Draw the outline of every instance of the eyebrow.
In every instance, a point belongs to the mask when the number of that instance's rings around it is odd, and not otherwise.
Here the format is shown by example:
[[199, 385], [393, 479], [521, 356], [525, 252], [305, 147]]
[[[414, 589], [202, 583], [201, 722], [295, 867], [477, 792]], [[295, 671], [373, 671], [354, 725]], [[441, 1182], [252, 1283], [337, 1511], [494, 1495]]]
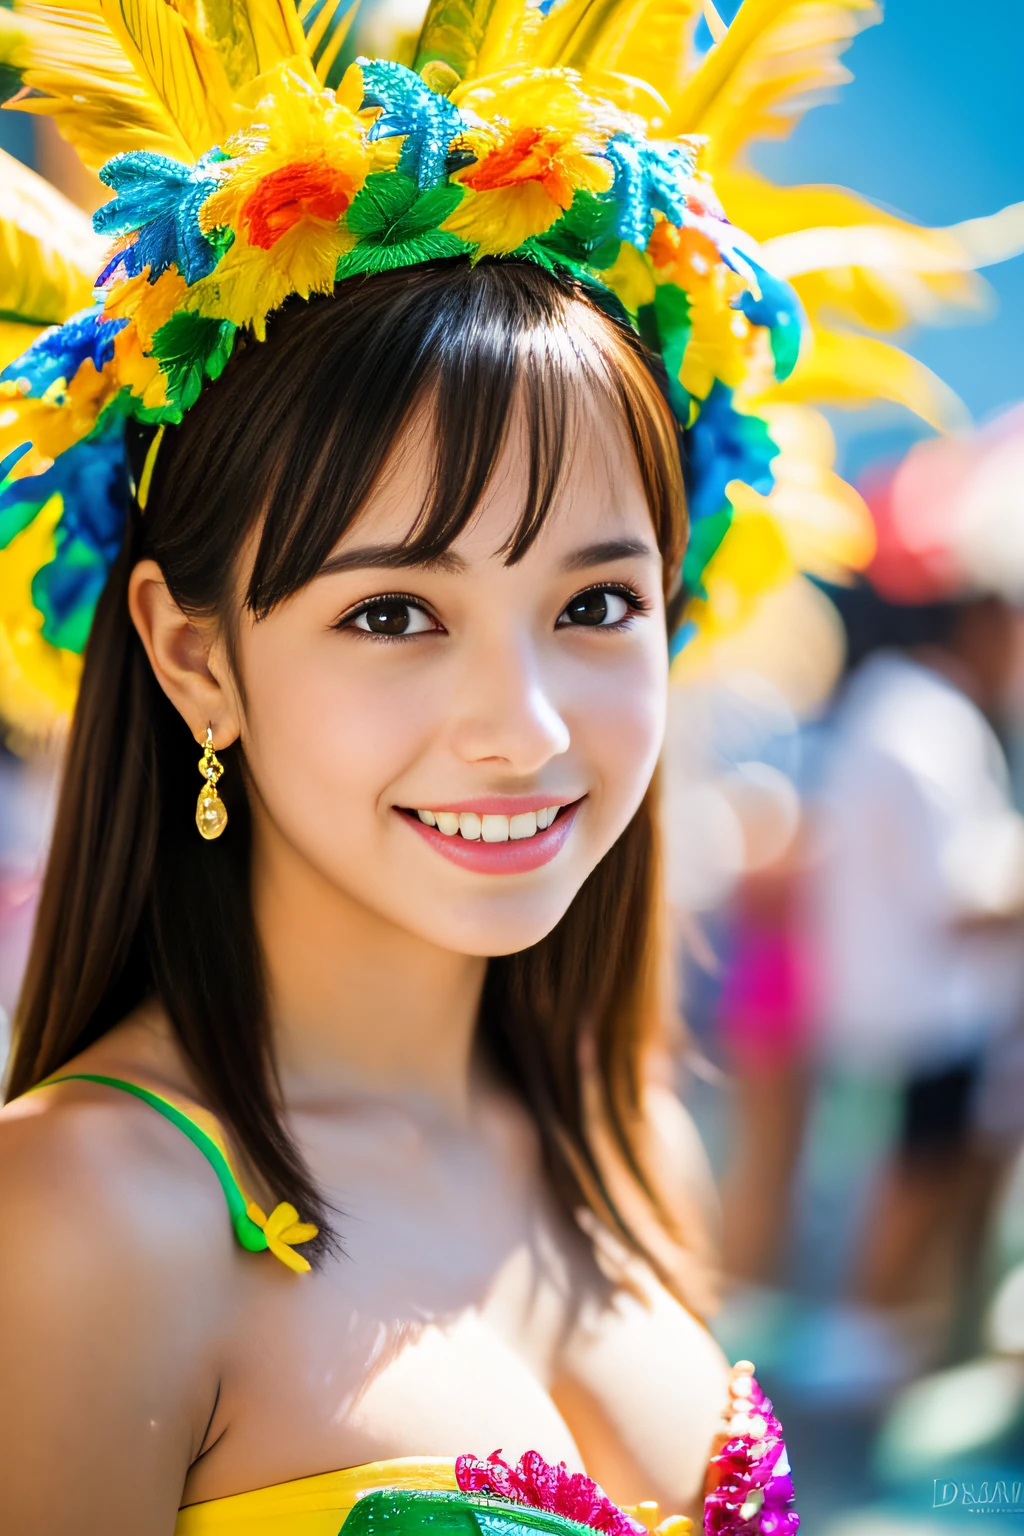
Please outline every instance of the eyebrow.
[[600, 542], [585, 546], [570, 556], [563, 563], [562, 568], [566, 573], [588, 569], [595, 566], [620, 560], [641, 557], [656, 558], [656, 552], [652, 546], [645, 541], [637, 539], [619, 539]]
[[[411, 568], [453, 574], [465, 573], [467, 561], [451, 549], [425, 559], [411, 562], [407, 558], [408, 545], [402, 544], [378, 544], [361, 546], [331, 555], [320, 568], [318, 575], [326, 575], [366, 568]], [[599, 542], [582, 547], [564, 560], [560, 569], [566, 573], [584, 570], [603, 564], [631, 558], [656, 558], [656, 552], [650, 544], [640, 539], [620, 539]]]
[[403, 567], [457, 574], [466, 570], [467, 562], [454, 551], [442, 551], [431, 557], [410, 562], [408, 558], [408, 545], [401, 543], [361, 546], [331, 555], [323, 564], [317, 574], [322, 575], [367, 568], [398, 568]]

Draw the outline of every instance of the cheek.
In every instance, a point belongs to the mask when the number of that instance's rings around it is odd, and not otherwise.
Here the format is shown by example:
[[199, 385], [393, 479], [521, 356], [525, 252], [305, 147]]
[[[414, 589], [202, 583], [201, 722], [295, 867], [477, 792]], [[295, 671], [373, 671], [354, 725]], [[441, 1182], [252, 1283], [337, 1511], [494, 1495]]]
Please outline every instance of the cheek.
[[577, 669], [571, 685], [571, 726], [577, 749], [588, 765], [597, 796], [612, 817], [624, 826], [642, 800], [656, 765], [664, 737], [667, 701], [668, 663], [664, 639], [655, 621], [646, 622], [636, 644], [610, 665]]
[[243, 659], [246, 679], [246, 750], [257, 785], [272, 815], [303, 843], [310, 827], [319, 827], [318, 836], [358, 841], [368, 834], [381, 794], [417, 753], [429, 732], [431, 706], [428, 691], [418, 687], [409, 670], [380, 664], [380, 656], [361, 656], [361, 650], [376, 650], [372, 643], [331, 634], [314, 639], [260, 636]]

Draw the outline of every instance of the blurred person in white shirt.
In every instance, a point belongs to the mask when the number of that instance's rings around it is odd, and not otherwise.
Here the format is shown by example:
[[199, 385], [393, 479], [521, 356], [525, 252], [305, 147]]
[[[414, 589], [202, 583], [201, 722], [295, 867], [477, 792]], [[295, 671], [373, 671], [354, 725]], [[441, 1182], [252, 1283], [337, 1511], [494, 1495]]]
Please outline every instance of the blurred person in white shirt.
[[977, 1257], [985, 1216], [1004, 1158], [1004, 1149], [987, 1144], [977, 1130], [978, 1094], [986, 1066], [1024, 1018], [1024, 821], [1012, 805], [1007, 761], [993, 725], [1013, 668], [1016, 621], [1012, 608], [991, 594], [916, 606], [889, 604], [863, 584], [836, 597], [851, 643], [848, 678], [832, 716], [819, 805], [820, 846], [810, 881], [809, 925], [814, 950], [821, 1048], [826, 1058], [855, 1072], [896, 1078], [901, 1084], [900, 1122], [895, 1148], [877, 1189], [860, 1247], [855, 1287], [859, 1301], [874, 1308], [932, 1308], [947, 1321], [958, 1285]]

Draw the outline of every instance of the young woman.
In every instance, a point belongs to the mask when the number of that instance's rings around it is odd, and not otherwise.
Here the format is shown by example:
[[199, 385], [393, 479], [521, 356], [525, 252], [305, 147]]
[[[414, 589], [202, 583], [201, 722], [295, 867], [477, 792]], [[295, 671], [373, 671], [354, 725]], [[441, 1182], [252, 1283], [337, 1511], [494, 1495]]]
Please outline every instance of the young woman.
[[[585, 299], [539, 269], [512, 263], [429, 267], [376, 278], [280, 317], [265, 345], [245, 350], [161, 451], [145, 514], [136, 518], [103, 596], [90, 644], [0, 1140], [0, 1222], [32, 1236], [3, 1250], [0, 1304], [5, 1402], [3, 1503], [11, 1529], [170, 1532], [177, 1509], [326, 1471], [412, 1455], [530, 1451], [589, 1471], [619, 1500], [691, 1508], [728, 1391], [724, 1362], [708, 1334], [665, 1285], [666, 1261], [603, 1270], [573, 1216], [582, 1207], [641, 1252], [641, 1219], [613, 1194], [588, 1125], [582, 1051], [617, 1162], [641, 1170], [644, 1050], [658, 1024], [653, 773], [661, 740], [667, 670], [666, 617], [686, 526], [681, 476], [668, 413], [635, 343]], [[220, 1188], [197, 1148], [149, 1105], [87, 1075], [138, 1084], [184, 1109], [217, 1113], [250, 1192], [266, 1210], [286, 1198], [320, 1233], [295, 1247], [315, 1265], [308, 1276], [235, 1245]], [[205, 843], [194, 829], [195, 762], [208, 733], [223, 770], [224, 838]]]
[[[81, 1536], [335, 1536], [344, 1521], [473, 1519], [514, 1530], [514, 1504], [621, 1535], [696, 1510], [731, 1388], [726, 1364], [702, 1322], [702, 1249], [687, 1125], [655, 1073], [669, 1002], [660, 928], [654, 778], [664, 723], [669, 641], [681, 616], [687, 519], [680, 428], [694, 514], [721, 517], [726, 480], [761, 475], [768, 434], [722, 387], [691, 397], [682, 366], [691, 332], [783, 367], [791, 303], [719, 215], [685, 141], [657, 144], [611, 95], [587, 96], [572, 70], [544, 68], [458, 86], [430, 47], [421, 73], [370, 64], [331, 91], [310, 45], [239, 86], [240, 54], [194, 27], [186, 56], [157, 0], [147, 86], [195, 66], [195, 88], [172, 123], [194, 161], [136, 148], [103, 171], [116, 194], [97, 222], [118, 237], [94, 306], [7, 368], [2, 513], [46, 545], [30, 591], [38, 634], [67, 660], [92, 624], [0, 1129], [0, 1525], [25, 1536], [73, 1527]], [[707, 1529], [794, 1530], [779, 1426], [743, 1366]], [[154, 131], [128, 95], [121, 105], [138, 135]]]

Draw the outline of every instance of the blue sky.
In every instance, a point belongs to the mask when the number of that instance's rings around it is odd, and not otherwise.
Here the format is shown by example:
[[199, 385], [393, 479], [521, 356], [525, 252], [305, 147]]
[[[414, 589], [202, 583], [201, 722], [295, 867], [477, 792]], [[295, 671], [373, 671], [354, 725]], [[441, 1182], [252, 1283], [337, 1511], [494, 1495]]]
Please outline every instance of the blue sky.
[[[966, 7], [961, 0], [889, 0], [883, 22], [857, 38], [844, 58], [855, 77], [834, 102], [813, 108], [787, 142], [759, 147], [757, 162], [782, 182], [827, 181], [848, 185], [890, 208], [925, 223], [946, 224], [987, 213], [1024, 198], [1024, 0], [985, 0]], [[1024, 396], [1024, 256], [986, 272], [997, 298], [996, 312], [982, 323], [919, 331], [907, 339], [911, 350], [955, 388], [978, 419]], [[909, 416], [894, 411], [863, 416], [832, 415], [844, 442], [845, 468], [853, 474], [872, 457], [898, 451], [918, 433]], [[719, 6], [726, 20], [739, 8], [733, 0]]]

